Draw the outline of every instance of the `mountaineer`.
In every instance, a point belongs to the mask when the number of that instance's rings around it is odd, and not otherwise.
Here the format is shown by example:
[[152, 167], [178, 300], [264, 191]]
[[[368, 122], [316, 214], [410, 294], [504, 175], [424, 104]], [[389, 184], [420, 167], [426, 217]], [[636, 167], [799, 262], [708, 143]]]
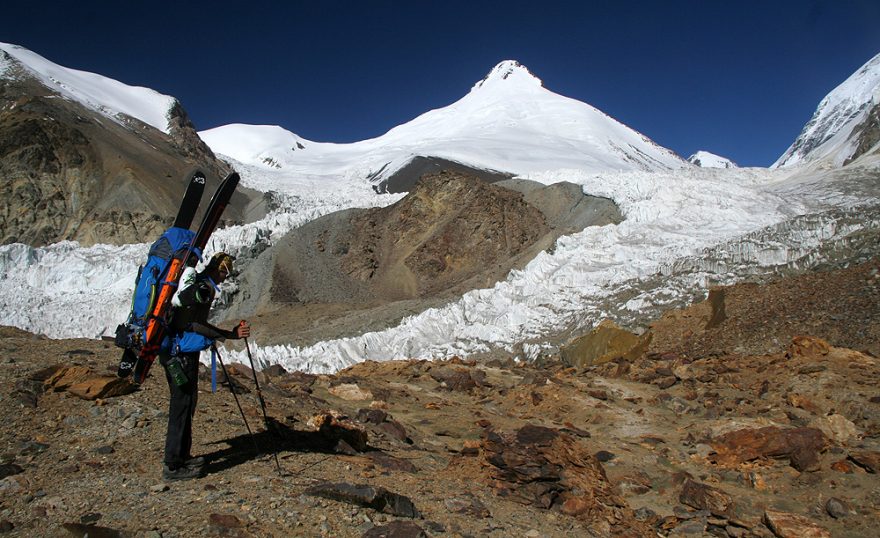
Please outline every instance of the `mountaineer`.
[[250, 325], [244, 320], [229, 331], [208, 324], [208, 315], [218, 287], [232, 272], [234, 257], [222, 252], [215, 253], [201, 273], [189, 267], [182, 276], [180, 286], [172, 300], [173, 311], [169, 329], [169, 344], [159, 355], [160, 363], [164, 366], [170, 391], [169, 412], [164, 455], [163, 480], [184, 480], [204, 476], [206, 469], [205, 457], [192, 457], [192, 424], [198, 397], [197, 378], [200, 352], [210, 347], [218, 340], [247, 338], [250, 334]]

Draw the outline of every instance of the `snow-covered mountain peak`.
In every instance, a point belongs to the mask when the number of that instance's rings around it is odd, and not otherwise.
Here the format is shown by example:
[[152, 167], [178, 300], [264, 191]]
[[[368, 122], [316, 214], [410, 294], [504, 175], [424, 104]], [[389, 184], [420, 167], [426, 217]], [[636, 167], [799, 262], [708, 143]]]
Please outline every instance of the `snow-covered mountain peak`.
[[[307, 141], [277, 127], [255, 126], [222, 126], [199, 134], [214, 151], [244, 164], [278, 169], [280, 174], [301, 178], [362, 178], [378, 184], [418, 157], [434, 157], [457, 162], [468, 166], [523, 175], [557, 168], [574, 168], [594, 171], [667, 170], [688, 167], [683, 159], [588, 104], [555, 93], [543, 87], [542, 82], [518, 62], [509, 60], [500, 63], [466, 95], [447, 106], [426, 112], [408, 122], [392, 128], [382, 136], [349, 144], [320, 143]], [[300, 152], [291, 144], [294, 140], [306, 147]], [[279, 188], [287, 180], [279, 177]], [[248, 140], [256, 132], [262, 133]]]
[[830, 160], [832, 165], [840, 166], [855, 158], [858, 151], [868, 149], [863, 147], [864, 124], [880, 105], [880, 55], [879, 53], [828, 94], [820, 103], [815, 113], [794, 142], [772, 167], [786, 167], [809, 161]]
[[703, 168], [737, 168], [738, 166], [731, 160], [717, 155], [710, 152], [701, 150], [697, 152], [688, 158], [688, 162]]
[[472, 87], [471, 92], [477, 91], [483, 89], [495, 88], [503, 85], [508, 88], [514, 86], [518, 88], [539, 87], [543, 87], [543, 82], [535, 76], [524, 66], [517, 61], [513, 60], [505, 60], [496, 65], [482, 80], [478, 82]]
[[130, 86], [115, 80], [93, 73], [62, 67], [21, 46], [0, 42], [0, 79], [16, 77], [13, 66], [19, 66], [22, 71], [38, 79], [43, 85], [67, 99], [78, 102], [89, 108], [115, 120], [119, 121], [119, 113], [135, 118], [164, 132], [169, 133], [169, 112], [177, 101], [172, 97], [161, 94], [149, 88]]

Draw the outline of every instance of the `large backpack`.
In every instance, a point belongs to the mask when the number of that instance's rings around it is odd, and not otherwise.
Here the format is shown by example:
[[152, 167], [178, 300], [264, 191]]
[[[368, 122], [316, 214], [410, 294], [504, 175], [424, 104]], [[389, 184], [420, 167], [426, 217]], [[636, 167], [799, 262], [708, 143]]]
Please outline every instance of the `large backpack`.
[[[146, 262], [139, 270], [132, 299], [132, 307], [127, 321], [117, 327], [115, 343], [119, 347], [137, 352], [143, 347], [145, 330], [156, 303], [160, 288], [164, 283], [173, 258], [183, 258], [192, 247], [192, 243], [195, 233], [188, 229], [171, 227], [156, 241], [151, 245]], [[199, 256], [200, 252], [194, 252], [195, 256]], [[176, 286], [177, 282], [171, 283]]]

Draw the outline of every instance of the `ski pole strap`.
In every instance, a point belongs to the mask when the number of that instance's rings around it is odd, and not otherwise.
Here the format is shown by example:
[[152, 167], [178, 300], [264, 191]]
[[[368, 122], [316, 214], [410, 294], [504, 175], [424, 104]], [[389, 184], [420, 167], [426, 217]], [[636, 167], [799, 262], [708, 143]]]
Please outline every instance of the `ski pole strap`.
[[206, 279], [209, 283], [215, 290], [215, 291], [220, 292], [220, 288], [219, 287], [214, 281], [211, 277], [206, 277]]
[[211, 387], [212, 393], [216, 393], [217, 387], [217, 374], [216, 365], [217, 351], [216, 346], [212, 345], [211, 360]]

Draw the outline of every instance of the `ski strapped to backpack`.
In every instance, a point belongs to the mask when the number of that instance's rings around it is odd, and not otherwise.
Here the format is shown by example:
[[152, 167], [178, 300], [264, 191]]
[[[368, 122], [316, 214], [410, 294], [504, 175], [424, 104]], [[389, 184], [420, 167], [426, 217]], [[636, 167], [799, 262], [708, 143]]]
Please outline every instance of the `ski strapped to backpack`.
[[117, 374], [120, 378], [132, 375], [132, 381], [139, 384], [145, 380], [151, 366], [166, 340], [165, 336], [171, 311], [171, 300], [184, 269], [198, 260], [239, 182], [239, 176], [235, 171], [226, 177], [215, 192], [197, 232], [188, 230], [201, 197], [201, 192], [196, 196], [189, 191], [198, 177], [204, 189], [204, 175], [197, 171], [193, 175], [174, 225], [151, 246], [147, 262], [140, 270], [136, 283], [131, 312], [128, 321], [117, 328], [116, 345], [124, 349]]

